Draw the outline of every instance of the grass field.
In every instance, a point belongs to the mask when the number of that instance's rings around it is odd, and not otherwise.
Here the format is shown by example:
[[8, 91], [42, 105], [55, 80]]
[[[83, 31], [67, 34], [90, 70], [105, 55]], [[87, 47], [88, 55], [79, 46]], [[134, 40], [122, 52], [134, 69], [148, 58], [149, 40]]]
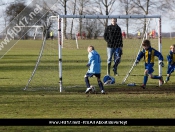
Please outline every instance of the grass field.
[[[126, 71], [132, 62], [128, 60], [132, 59], [132, 58], [130, 53], [137, 52], [130, 49], [136, 45], [130, 45], [126, 44], [131, 40], [124, 42], [124, 54], [119, 69], [119, 75], [116, 79], [116, 84], [114, 85], [105, 86], [106, 95], [101, 95], [97, 86], [96, 88], [98, 92], [97, 94], [84, 94], [85, 88], [84, 78], [83, 77], [87, 70], [85, 66], [87, 62], [87, 53], [86, 49], [88, 45], [94, 45], [97, 50], [100, 54], [102, 58], [102, 78], [106, 72], [106, 46], [103, 40], [91, 41], [79, 41], [79, 49], [77, 50], [75, 45], [75, 41], [65, 41], [63, 51], [63, 79], [64, 93], [59, 93], [58, 60], [58, 55], [56, 45], [56, 41], [53, 42], [49, 41], [46, 45], [45, 49], [49, 49], [43, 52], [43, 57], [35, 75], [31, 82], [31, 87], [34, 87], [35, 91], [30, 90], [30, 86], [26, 91], [23, 90], [27, 83], [32, 73], [37, 60], [42, 41], [36, 40], [37, 41], [29, 40], [20, 40], [0, 61], [0, 85], [1, 83], [0, 92], [0, 117], [3, 118], [175, 118], [175, 106], [174, 108], [175, 96], [174, 75], [173, 73], [169, 83], [157, 88], [158, 81], [149, 79], [147, 89], [143, 90], [139, 86], [142, 82], [144, 68], [142, 62], [136, 67], [134, 69], [128, 82], [136, 82], [137, 86], [133, 87], [129, 87], [125, 84], [124, 86], [120, 84], [127, 71]], [[127, 126], [122, 127], [110, 126], [112, 127], [102, 126], [91, 127], [85, 126], [66, 126], [58, 127], [44, 126], [40, 127], [30, 126], [7, 126], [9, 127], [1, 126], [0, 131], [12, 131], [16, 132], [29, 131], [43, 131], [47, 132], [54, 131], [114, 131], [174, 131], [175, 127], [161, 126], [157, 127], [153, 126], [135, 126], [131, 127]], [[167, 39], [163, 39], [162, 44], [162, 53], [165, 60], [169, 50], [169, 46], [174, 43], [174, 40]], [[164, 79], [166, 76], [166, 70], [167, 66], [166, 61], [164, 61], [165, 65], [162, 72]], [[96, 79], [91, 78], [90, 80], [96, 87]], [[155, 74], [157, 74], [157, 64], [155, 64]], [[57, 88], [53, 90], [47, 90], [47, 88], [53, 88]], [[50, 46], [52, 50], [49, 52]]]

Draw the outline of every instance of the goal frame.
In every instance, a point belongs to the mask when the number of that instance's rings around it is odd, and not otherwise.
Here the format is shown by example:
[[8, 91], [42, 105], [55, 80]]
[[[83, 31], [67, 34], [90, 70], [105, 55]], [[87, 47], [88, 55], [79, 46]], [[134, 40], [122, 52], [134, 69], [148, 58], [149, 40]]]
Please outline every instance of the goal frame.
[[[59, 69], [58, 73], [59, 71], [59, 76], [60, 92], [63, 92], [63, 87], [62, 82], [63, 84], [62, 71], [62, 49], [63, 41], [62, 32], [63, 28], [62, 24], [63, 18], [80, 18], [84, 19], [82, 18], [91, 19], [109, 19], [113, 18], [122, 19], [134, 19], [141, 18], [139, 19], [150, 18], [157, 18], [159, 19], [158, 26], [158, 51], [162, 53], [162, 42], [161, 27], [162, 29], [161, 24], [161, 15], [58, 15], [58, 58], [59, 56], [58, 60]], [[160, 77], [162, 74], [162, 68], [159, 64], [158, 69]], [[159, 84], [160, 86], [160, 81]]]
[[[25, 27], [23, 28], [27, 27], [31, 29], [32, 28], [36, 28], [34, 34], [34, 41], [36, 39], [36, 35], [38, 28], [42, 28], [43, 32], [44, 31], [44, 27], [41, 25], [34, 25], [32, 26], [13, 26], [16, 27], [20, 27], [18, 28]], [[42, 41], [43, 39], [43, 33], [42, 35]]]

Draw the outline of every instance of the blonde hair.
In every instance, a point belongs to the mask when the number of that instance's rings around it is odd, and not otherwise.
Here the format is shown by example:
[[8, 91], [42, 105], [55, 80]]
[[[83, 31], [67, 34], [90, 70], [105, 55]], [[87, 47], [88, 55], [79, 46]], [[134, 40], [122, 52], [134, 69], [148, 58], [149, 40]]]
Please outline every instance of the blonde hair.
[[175, 48], [175, 44], [174, 44], [170, 46], [170, 50], [171, 49]]

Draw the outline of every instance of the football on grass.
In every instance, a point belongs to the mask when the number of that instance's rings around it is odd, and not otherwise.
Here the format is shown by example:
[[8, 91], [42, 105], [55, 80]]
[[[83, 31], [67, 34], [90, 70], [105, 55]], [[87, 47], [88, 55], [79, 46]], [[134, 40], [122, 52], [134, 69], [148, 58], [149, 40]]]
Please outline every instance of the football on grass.
[[94, 93], [95, 93], [95, 87], [94, 86], [90, 86], [91, 87], [91, 91], [89, 92]]

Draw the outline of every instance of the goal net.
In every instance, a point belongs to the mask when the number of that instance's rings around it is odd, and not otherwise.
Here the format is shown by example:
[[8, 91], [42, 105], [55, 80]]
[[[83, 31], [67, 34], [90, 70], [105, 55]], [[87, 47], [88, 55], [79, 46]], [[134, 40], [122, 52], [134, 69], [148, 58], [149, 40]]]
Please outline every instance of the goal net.
[[[101, 81], [107, 72], [107, 45], [103, 37], [105, 28], [104, 23], [107, 18], [109, 23], [111, 18], [118, 18], [117, 23], [121, 28], [122, 32], [125, 32], [126, 36], [123, 36], [123, 54], [121, 58], [121, 61], [118, 67], [118, 72], [119, 76], [114, 76], [116, 82], [113, 86], [121, 85], [125, 85], [133, 82], [137, 84], [142, 83], [143, 74], [144, 70], [144, 62], [142, 59], [136, 68], [134, 65], [135, 60], [140, 50], [142, 50], [141, 45], [144, 39], [150, 39], [152, 47], [161, 52], [161, 16], [143, 16], [137, 15], [125, 16], [127, 15], [119, 16], [99, 16], [87, 15], [83, 16], [67, 15], [61, 15], [53, 19], [48, 22], [52, 25], [48, 32], [52, 31], [54, 34], [52, 39], [45, 36], [42, 42], [40, 51], [38, 51], [38, 58], [35, 65], [27, 84], [24, 90], [37, 90], [41, 89], [52, 90], [52, 89], [60, 91], [69, 91], [74, 88], [79, 91], [85, 90], [86, 86], [85, 84], [84, 77], [88, 69], [86, 65], [88, 61], [88, 55], [87, 48], [89, 45], [93, 45], [96, 51], [100, 54], [102, 62], [101, 63]], [[155, 74], [161, 74], [161, 69], [156, 62], [157, 58], [155, 58]], [[98, 87], [96, 78], [93, 77], [89, 79], [91, 84]], [[113, 76], [112, 66], [115, 62], [112, 62], [111, 69], [111, 76]], [[151, 80], [151, 83], [157, 83], [155, 80]], [[67, 23], [66, 29], [64, 26], [66, 21]], [[127, 28], [127, 23], [129, 23]]]

